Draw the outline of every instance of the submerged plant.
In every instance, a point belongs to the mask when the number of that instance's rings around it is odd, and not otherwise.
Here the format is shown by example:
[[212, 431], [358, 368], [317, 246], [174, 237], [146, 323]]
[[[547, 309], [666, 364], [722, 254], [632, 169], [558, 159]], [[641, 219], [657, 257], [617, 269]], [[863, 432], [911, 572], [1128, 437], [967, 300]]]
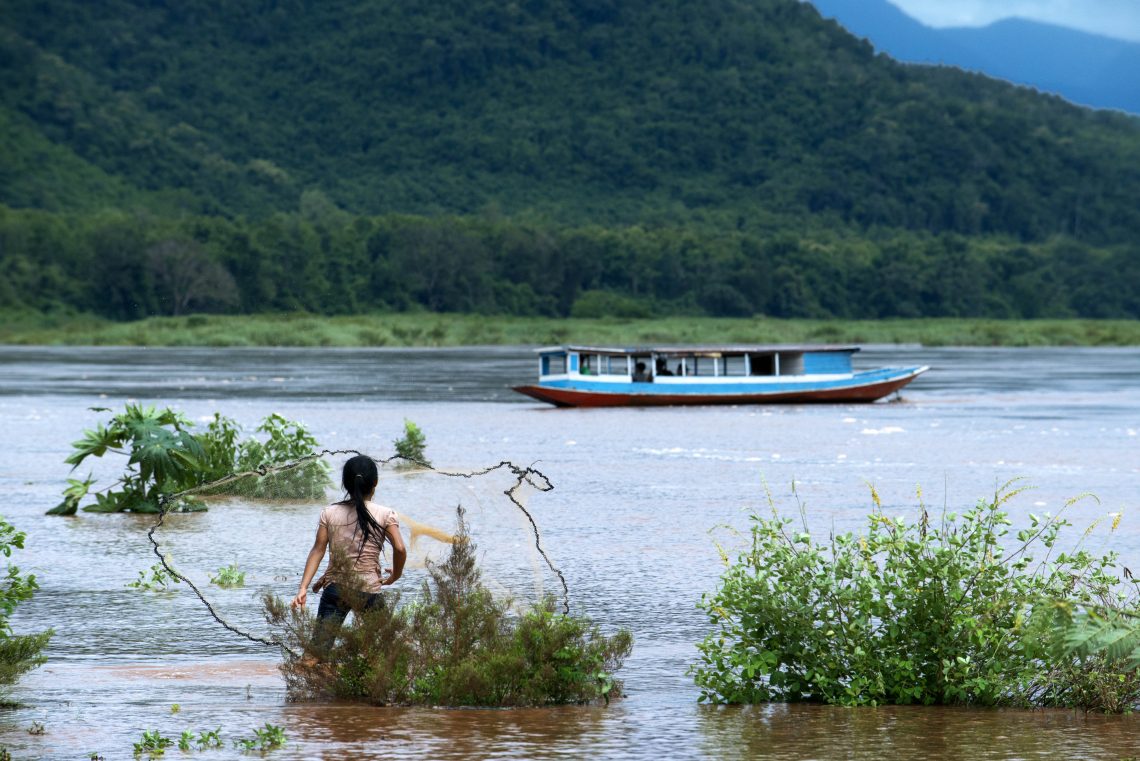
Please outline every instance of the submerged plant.
[[175, 744], [171, 738], [163, 736], [158, 730], [149, 730], [143, 732], [141, 739], [133, 745], [135, 758], [145, 753], [151, 758], [165, 755], [165, 749]]
[[140, 571], [137, 580], [127, 583], [127, 587], [150, 591], [165, 591], [170, 584], [180, 583], [180, 579], [169, 571], [163, 562], [153, 564], [149, 569]]
[[404, 424], [404, 435], [393, 442], [396, 454], [408, 463], [430, 467], [430, 463], [426, 458], [425, 452], [426, 446], [426, 437], [418, 425], [409, 420], [405, 419]]
[[916, 522], [884, 515], [872, 489], [874, 505], [865, 534], [831, 535], [822, 542], [810, 535], [801, 505], [801, 525], [776, 513], [751, 516], [750, 542], [724, 572], [719, 589], [699, 602], [714, 629], [698, 647], [701, 659], [692, 672], [706, 702], [812, 701], [848, 705], [903, 704], [949, 704], [1077, 707], [1121, 711], [1140, 700], [1140, 678], [1134, 653], [1101, 648], [1080, 653], [1057, 625], [1058, 614], [1111, 610], [1131, 620], [1138, 615], [1135, 586], [1114, 574], [1116, 553], [1095, 556], [1083, 549], [1057, 552], [1060, 531], [1070, 523], [1058, 516], [1030, 515], [1030, 525], [1014, 533], [1002, 505], [1020, 491], [1007, 487], [961, 515], [950, 513], [933, 522], [923, 507]]
[[244, 586], [245, 573], [239, 570], [237, 564], [233, 564], [220, 568], [215, 576], [210, 576], [211, 583], [223, 588], [232, 588]]
[[218, 748], [222, 747], [222, 743], [220, 734], [221, 726], [213, 730], [203, 730], [199, 732], [196, 742], [199, 750], [203, 750], [211, 748]]
[[[61, 503], [47, 512], [54, 515], [74, 515], [88, 496], [95, 501], [84, 506], [83, 511], [159, 513], [162, 495], [176, 494], [238, 471], [250, 471], [278, 462], [312, 456], [319, 444], [302, 425], [271, 413], [256, 430], [267, 437], [264, 442], [255, 437], [239, 442], [239, 425], [218, 414], [202, 433], [191, 432], [194, 424], [173, 409], [129, 404], [124, 411], [111, 417], [110, 422], [85, 431], [82, 439], [73, 443], [73, 453], [64, 460], [74, 470], [90, 457], [102, 457], [109, 452], [127, 457], [124, 473], [109, 486], [92, 492], [95, 482], [92, 477], [68, 479]], [[253, 479], [262, 489], [272, 489], [273, 493], [252, 496], [320, 497], [328, 480], [327, 466], [315, 457], [286, 470], [274, 481]], [[186, 498], [165, 507], [187, 512], [205, 510], [205, 504], [199, 499]], [[110, 412], [105, 408], [91, 408], [97, 411]]]
[[287, 655], [282, 668], [291, 700], [326, 696], [382, 704], [476, 706], [534, 706], [607, 701], [621, 695], [622, 682], [614, 677], [633, 645], [627, 629], [607, 637], [587, 619], [559, 613], [552, 598], [516, 614], [510, 602], [496, 600], [482, 582], [474, 547], [460, 514], [458, 531], [445, 562], [429, 565], [429, 577], [414, 600], [399, 606], [399, 595], [386, 593], [385, 604], [354, 614], [353, 621], [332, 638], [304, 609], [293, 609], [277, 597], [265, 596], [267, 621], [279, 629], [295, 654]]
[[286, 736], [283, 729], [267, 722], [263, 728], [254, 728], [254, 737], [246, 738], [238, 738], [234, 740], [234, 746], [244, 752], [250, 752], [259, 751], [263, 753], [272, 750], [283, 747], [286, 741]]

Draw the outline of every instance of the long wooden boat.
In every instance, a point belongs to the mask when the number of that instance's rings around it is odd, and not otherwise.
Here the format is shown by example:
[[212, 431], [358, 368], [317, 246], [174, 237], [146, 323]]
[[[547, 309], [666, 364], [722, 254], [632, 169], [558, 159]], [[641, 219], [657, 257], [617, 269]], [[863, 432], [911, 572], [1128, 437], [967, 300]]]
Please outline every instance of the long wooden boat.
[[851, 358], [860, 347], [837, 345], [753, 345], [642, 347], [631, 348], [569, 345], [539, 348], [539, 383], [514, 387], [515, 391], [558, 406], [619, 406], [873, 402], [901, 389], [930, 367], [889, 367], [854, 372]]

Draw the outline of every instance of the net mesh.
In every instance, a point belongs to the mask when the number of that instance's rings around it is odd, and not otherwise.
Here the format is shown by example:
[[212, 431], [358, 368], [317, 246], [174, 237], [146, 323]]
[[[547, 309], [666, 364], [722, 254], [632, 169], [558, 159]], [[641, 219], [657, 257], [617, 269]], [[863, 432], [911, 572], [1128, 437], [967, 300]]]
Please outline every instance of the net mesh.
[[[164, 569], [191, 589], [218, 623], [234, 634], [260, 644], [289, 649], [260, 623], [248, 596], [229, 595], [211, 583], [210, 571], [232, 563], [256, 573], [245, 586], [292, 598], [323, 506], [343, 498], [338, 481], [344, 460], [363, 453], [356, 450], [324, 450], [311, 456], [237, 473], [161, 498], [159, 515], [147, 536]], [[408, 553], [404, 578], [397, 584], [406, 589], [415, 582], [415, 571], [444, 558], [453, 539], [457, 510], [462, 510], [468, 533], [479, 550], [478, 560], [486, 584], [496, 596], [524, 607], [553, 594], [564, 612], [569, 614], [569, 593], [564, 576], [544, 549], [539, 527], [527, 505], [531, 496], [554, 488], [548, 478], [538, 470], [506, 461], [469, 471], [436, 468], [398, 456], [375, 458], [380, 477], [374, 501], [397, 510]], [[217, 526], [210, 532], [182, 526], [180, 510], [204, 502]], [[381, 557], [382, 567], [390, 567], [390, 556]]]

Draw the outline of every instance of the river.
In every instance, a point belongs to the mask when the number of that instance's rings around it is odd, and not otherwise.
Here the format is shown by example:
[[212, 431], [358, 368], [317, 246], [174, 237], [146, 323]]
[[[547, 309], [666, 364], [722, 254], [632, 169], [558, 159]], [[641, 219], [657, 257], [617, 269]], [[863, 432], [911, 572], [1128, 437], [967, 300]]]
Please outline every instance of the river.
[[[628, 409], [551, 409], [512, 393], [507, 385], [532, 379], [538, 365], [531, 351], [517, 347], [434, 350], [51, 348], [0, 347], [0, 420], [9, 446], [0, 467], [0, 511], [29, 537], [13, 561], [36, 574], [42, 589], [11, 618], [17, 633], [55, 628], [47, 664], [25, 677], [12, 693], [24, 705], [0, 711], [0, 742], [17, 758], [129, 758], [144, 729], [168, 735], [219, 727], [227, 741], [268, 723], [284, 727], [289, 745], [273, 758], [687, 758], [1119, 759], [1140, 754], [1140, 719], [1069, 712], [905, 708], [849, 709], [795, 705], [716, 708], [697, 704], [698, 692], [686, 672], [708, 627], [695, 603], [714, 588], [722, 568], [713, 539], [747, 525], [748, 510], [767, 509], [766, 489], [782, 509], [795, 510], [792, 483], [814, 528], [858, 531], [871, 507], [868, 483], [874, 484], [888, 513], [914, 515], [920, 497], [933, 510], [967, 508], [1012, 478], [1034, 487], [1010, 503], [1015, 519], [1058, 508], [1084, 491], [1096, 494], [1072, 507], [1076, 533], [1111, 512], [1125, 513], [1114, 534], [1103, 519], [1087, 538], [1093, 548], [1114, 547], [1134, 569], [1140, 561], [1140, 392], [1140, 351], [1133, 349], [984, 349], [869, 347], [855, 356], [857, 366], [929, 364], [934, 368], [891, 401], [867, 405]], [[272, 411], [304, 422], [324, 446], [388, 456], [406, 418], [423, 428], [434, 465], [451, 470], [473, 470], [507, 460], [541, 469], [556, 488], [528, 501], [551, 559], [565, 575], [574, 612], [590, 616], [605, 630], [629, 627], [635, 647], [621, 674], [628, 696], [608, 706], [528, 710], [405, 709], [287, 702], [275, 650], [243, 640], [218, 626], [189, 591], [145, 592], [125, 587], [155, 561], [144, 535], [152, 520], [131, 515], [46, 517], [65, 484], [70, 443], [108, 415], [91, 407], [119, 409], [129, 400], [173, 406], [195, 421], [220, 412], [251, 428]], [[239, 504], [171, 518], [171, 541], [183, 537], [183, 562], [203, 573], [237, 560], [248, 577], [242, 589], [214, 592], [234, 620], [254, 629], [260, 620], [257, 592], [295, 590], [316, 521], [312, 508], [278, 509]], [[96, 477], [111, 479], [122, 461], [97, 463]], [[507, 557], [513, 549], [481, 545], [487, 557]], [[400, 583], [415, 589], [423, 574], [413, 568]]]

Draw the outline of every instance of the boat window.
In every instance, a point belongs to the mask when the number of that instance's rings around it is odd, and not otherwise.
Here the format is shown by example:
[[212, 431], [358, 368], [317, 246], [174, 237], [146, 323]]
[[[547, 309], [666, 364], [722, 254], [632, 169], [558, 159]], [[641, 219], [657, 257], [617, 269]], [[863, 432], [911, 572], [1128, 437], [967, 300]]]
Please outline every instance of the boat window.
[[629, 375], [629, 366], [626, 356], [623, 355], [619, 356], [600, 356], [599, 369], [599, 374], [621, 375]]
[[689, 376], [714, 376], [718, 374], [717, 366], [719, 358], [711, 356], [690, 356], [684, 358], [684, 375]]
[[586, 354], [580, 354], [580, 364], [579, 373], [583, 375], [594, 375], [599, 373], [600, 359], [599, 355]]
[[779, 353], [779, 375], [801, 375], [804, 371], [804, 357], [802, 352], [798, 353]]
[[565, 374], [567, 369], [566, 354], [554, 354], [552, 355], [543, 355], [541, 358], [541, 375], [552, 375]]
[[750, 357], [750, 371], [752, 375], [767, 376], [772, 376], [777, 374], [776, 369], [776, 354], [752, 354]]
[[744, 355], [726, 355], [723, 360], [722, 374], [728, 376], [743, 376], [747, 374], [747, 363]]

